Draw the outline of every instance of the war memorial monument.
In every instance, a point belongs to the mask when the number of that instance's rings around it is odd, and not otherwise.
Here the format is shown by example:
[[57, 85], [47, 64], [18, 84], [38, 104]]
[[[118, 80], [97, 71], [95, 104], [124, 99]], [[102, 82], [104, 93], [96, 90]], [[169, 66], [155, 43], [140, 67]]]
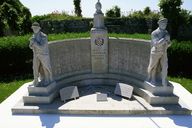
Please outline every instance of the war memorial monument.
[[148, 114], [191, 114], [192, 108], [183, 103], [174, 91], [174, 83], [167, 80], [167, 72], [168, 66], [167, 49], [171, 44], [169, 33], [166, 30], [168, 19], [162, 17], [158, 22], [159, 27], [151, 33], [151, 41], [146, 40], [123, 38], [109, 38], [107, 29], [104, 24], [104, 16], [102, 12], [102, 6], [99, 0], [96, 4], [96, 11], [94, 15], [93, 27], [90, 32], [90, 38], [63, 40], [48, 42], [45, 34], [40, 31], [40, 26], [38, 23], [34, 23], [32, 27], [34, 34], [30, 40], [30, 47], [33, 51], [33, 64], [34, 78], [33, 82], [26, 83], [28, 86], [26, 93], [23, 97], [12, 109], [12, 114], [37, 114], [41, 113], [52, 114], [124, 114], [130, 115], [131, 114], [137, 115]]

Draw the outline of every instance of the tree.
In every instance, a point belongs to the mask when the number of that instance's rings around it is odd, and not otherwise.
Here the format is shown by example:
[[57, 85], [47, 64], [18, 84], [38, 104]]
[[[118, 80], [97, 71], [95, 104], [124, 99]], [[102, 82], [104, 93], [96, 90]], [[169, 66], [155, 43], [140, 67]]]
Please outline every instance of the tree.
[[21, 12], [22, 15], [20, 19], [20, 30], [21, 34], [23, 34], [31, 32], [31, 26], [32, 22], [31, 18], [31, 14], [29, 10], [29, 9], [23, 6], [22, 6], [21, 10], [22, 14]]
[[180, 22], [179, 23], [180, 19], [181, 15], [180, 16], [181, 12], [180, 14], [181, 10], [182, 0], [160, 0], [159, 6], [160, 8], [160, 10], [162, 14], [165, 18], [168, 18], [170, 26], [170, 31], [172, 38], [176, 38], [177, 37], [177, 33]]
[[82, 17], [81, 11], [82, 12], [80, 5], [81, 1], [82, 0], [74, 0], [73, 3], [74, 1], [75, 11], [76, 16], [81, 17]]
[[112, 7], [111, 9], [107, 10], [105, 15], [107, 16], [105, 17], [121, 17], [121, 9], [117, 6]]
[[143, 12], [145, 15], [149, 15], [151, 12], [151, 11], [150, 7], [145, 7], [143, 11]]
[[[31, 14], [28, 8], [24, 7], [22, 3], [18, 0], [1, 0], [0, 3], [0, 17], [1, 15], [0, 24], [0, 36], [2, 36], [4, 35], [4, 31], [7, 30], [12, 34], [18, 33], [28, 32], [30, 31], [26, 31], [23, 29], [30, 28], [31, 24]], [[22, 25], [23, 27], [23, 28], [21, 27]]]

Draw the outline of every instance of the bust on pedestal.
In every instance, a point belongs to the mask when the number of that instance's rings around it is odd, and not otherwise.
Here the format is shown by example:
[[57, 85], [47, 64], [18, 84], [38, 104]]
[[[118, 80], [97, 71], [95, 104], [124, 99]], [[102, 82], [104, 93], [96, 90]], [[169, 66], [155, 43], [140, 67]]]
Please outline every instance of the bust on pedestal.
[[92, 73], [107, 73], [108, 71], [108, 34], [106, 27], [104, 25], [104, 15], [101, 10], [102, 6], [99, 0], [98, 1], [95, 6], [96, 8], [96, 13], [94, 15], [94, 21], [93, 28], [91, 30], [91, 55], [92, 69]]

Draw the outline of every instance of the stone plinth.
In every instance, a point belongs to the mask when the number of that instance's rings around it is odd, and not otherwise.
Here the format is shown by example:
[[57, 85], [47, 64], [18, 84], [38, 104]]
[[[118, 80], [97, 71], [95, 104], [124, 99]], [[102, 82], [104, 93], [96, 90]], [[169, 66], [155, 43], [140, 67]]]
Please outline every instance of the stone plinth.
[[108, 71], [108, 43], [107, 30], [99, 29], [93, 29], [91, 32], [91, 55], [92, 69], [92, 73], [107, 73]]
[[51, 103], [54, 99], [54, 98], [58, 96], [58, 92], [56, 88], [57, 86], [56, 87], [56, 82], [53, 82], [48, 85], [46, 86], [37, 86], [29, 85], [28, 87], [28, 91], [27, 95], [23, 96], [23, 100], [24, 104], [44, 104]]

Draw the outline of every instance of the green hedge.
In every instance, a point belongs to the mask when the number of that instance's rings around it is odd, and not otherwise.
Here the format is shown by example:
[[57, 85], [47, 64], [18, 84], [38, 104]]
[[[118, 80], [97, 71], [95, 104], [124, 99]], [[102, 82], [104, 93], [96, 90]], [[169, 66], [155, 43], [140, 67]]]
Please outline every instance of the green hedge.
[[0, 38], [0, 61], [1, 59], [0, 66], [0, 75], [13, 74], [19, 73], [30, 72], [32, 63], [31, 65], [32, 59], [31, 61], [32, 55], [32, 51], [29, 49], [28, 44], [28, 40], [30, 36], [28, 35], [24, 36], [12, 37], [6, 37]]
[[[0, 75], [18, 74], [27, 73], [32, 73], [32, 50], [28, 47], [30, 35], [24, 35], [26, 36], [10, 37], [6, 37], [0, 38]], [[169, 75], [174, 75], [187, 76], [192, 77], [192, 69], [191, 65], [192, 51], [192, 41], [181, 41], [179, 42], [174, 40], [172, 46], [168, 49], [169, 65]], [[86, 33], [75, 33], [55, 34], [51, 34], [47, 37], [49, 37], [49, 41], [73, 38], [89, 37], [90, 35], [88, 32]], [[150, 35], [148, 34], [116, 34], [112, 33], [108, 36], [136, 38], [146, 39], [150, 39]]]
[[168, 55], [169, 61], [168, 59], [169, 65], [169, 74], [170, 72], [172, 76], [173, 75], [189, 77], [191, 78], [192, 76], [192, 65], [191, 61], [192, 57], [192, 41], [181, 41], [179, 42], [175, 40], [173, 40], [172, 43], [173, 43], [171, 47], [168, 50]]

